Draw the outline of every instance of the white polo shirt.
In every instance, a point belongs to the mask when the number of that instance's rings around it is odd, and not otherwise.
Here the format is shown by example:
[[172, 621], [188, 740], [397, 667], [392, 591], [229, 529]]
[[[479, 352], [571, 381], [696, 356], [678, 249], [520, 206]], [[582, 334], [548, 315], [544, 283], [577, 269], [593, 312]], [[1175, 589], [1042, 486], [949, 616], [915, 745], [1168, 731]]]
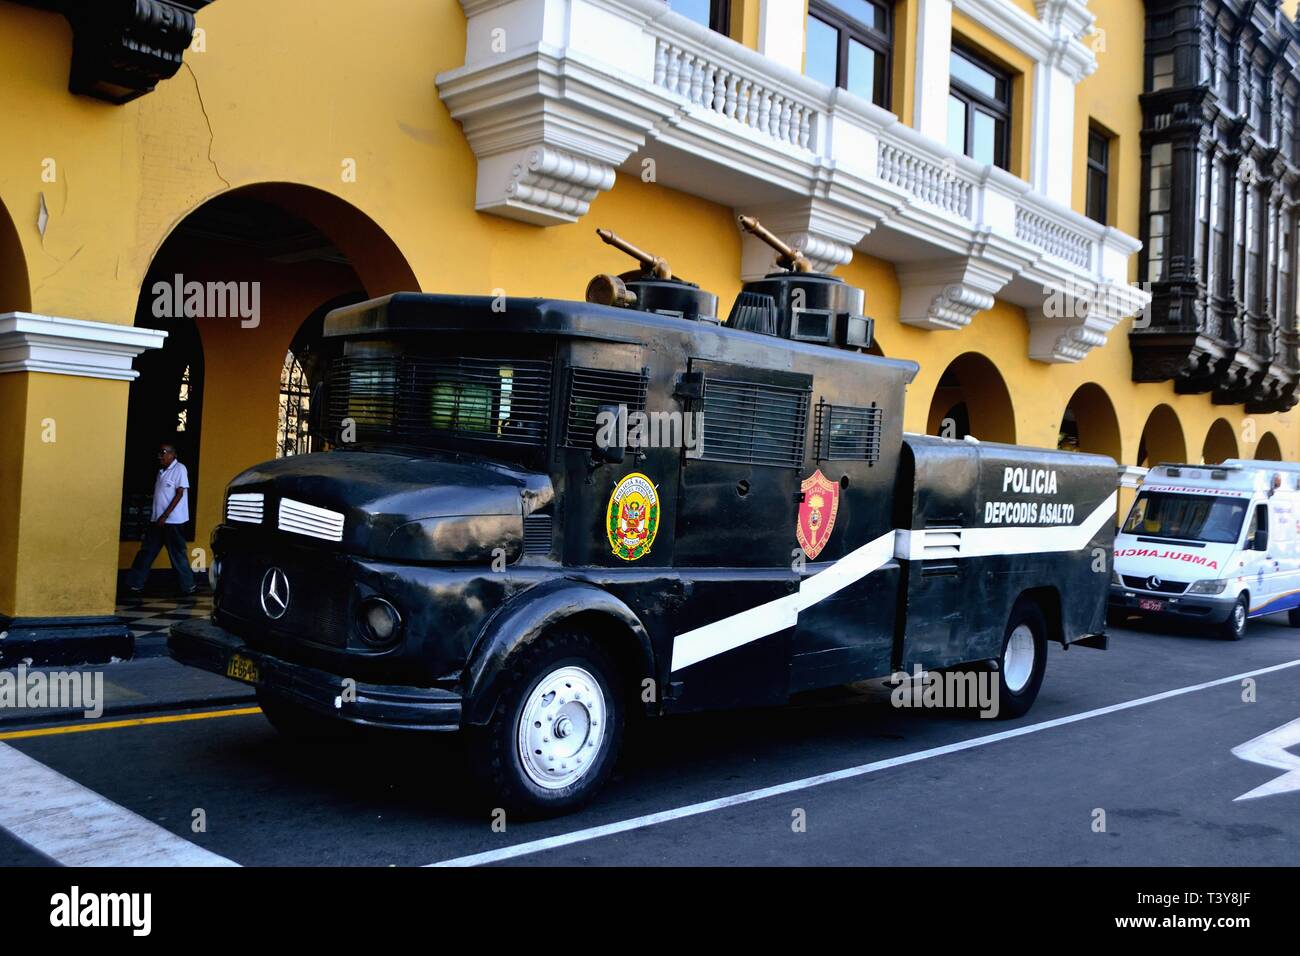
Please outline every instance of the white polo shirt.
[[165, 511], [175, 496], [176, 489], [183, 488], [188, 490], [167, 517], [166, 524], [183, 524], [189, 520], [189, 485], [187, 469], [179, 460], [174, 460], [167, 468], [159, 470], [155, 485], [151, 520], [156, 521]]

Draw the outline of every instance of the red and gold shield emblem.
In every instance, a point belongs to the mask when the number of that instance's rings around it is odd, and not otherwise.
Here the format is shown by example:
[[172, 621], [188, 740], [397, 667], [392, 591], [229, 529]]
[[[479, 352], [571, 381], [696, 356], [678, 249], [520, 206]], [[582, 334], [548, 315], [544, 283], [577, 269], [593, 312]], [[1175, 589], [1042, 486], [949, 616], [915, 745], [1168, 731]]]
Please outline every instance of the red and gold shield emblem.
[[799, 507], [797, 527], [797, 540], [808, 559], [815, 559], [825, 546], [833, 529], [838, 508], [839, 484], [830, 480], [817, 470], [800, 484], [804, 499]]

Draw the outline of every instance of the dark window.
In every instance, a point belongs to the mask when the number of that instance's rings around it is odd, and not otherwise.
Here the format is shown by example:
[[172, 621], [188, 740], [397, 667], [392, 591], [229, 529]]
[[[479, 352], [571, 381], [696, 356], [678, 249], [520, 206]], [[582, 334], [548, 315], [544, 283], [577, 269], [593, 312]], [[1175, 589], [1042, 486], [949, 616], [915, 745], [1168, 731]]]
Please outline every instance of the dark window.
[[1221, 33], [1216, 33], [1215, 44], [1215, 60], [1216, 64], [1215, 91], [1224, 105], [1231, 105], [1231, 88], [1233, 67], [1230, 44], [1226, 36]]
[[708, 460], [798, 467], [803, 460], [809, 394], [806, 389], [706, 377], [703, 407], [703, 445], [701, 457]]
[[354, 441], [438, 446], [443, 438], [517, 445], [544, 445], [550, 411], [550, 360], [380, 354], [348, 356], [333, 362], [329, 373], [327, 431], [345, 441], [348, 427], [355, 431]]
[[1171, 88], [1174, 84], [1174, 57], [1172, 53], [1157, 55], [1151, 59], [1151, 71], [1150, 90], [1154, 92]]
[[948, 103], [948, 146], [982, 163], [1008, 168], [1011, 110], [1011, 79], [1007, 74], [984, 62], [971, 52], [954, 46], [950, 57], [950, 89]]
[[1268, 522], [1268, 509], [1266, 504], [1258, 504], [1255, 508], [1243, 542], [1245, 550], [1267, 550]]
[[829, 86], [839, 86], [879, 106], [888, 108], [891, 40], [891, 19], [888, 7], [873, 0], [811, 0], [807, 22], [805, 64], [805, 74]]
[[1110, 141], [1104, 134], [1094, 129], [1090, 129], [1088, 137], [1087, 177], [1086, 190], [1086, 215], [1095, 221], [1103, 224], [1107, 223], [1107, 216], [1109, 192], [1109, 175]]
[[1166, 142], [1153, 145], [1150, 154], [1146, 253], [1147, 257], [1147, 280], [1153, 282], [1163, 281], [1166, 273], [1167, 243], [1170, 235], [1170, 206], [1172, 191], [1172, 145]]
[[873, 463], [879, 459], [883, 410], [877, 406], [861, 407], [826, 403], [822, 401], [816, 408], [815, 438], [818, 460], [855, 460]]
[[[598, 423], [597, 418], [600, 405], [624, 406], [628, 412], [645, 410], [648, 370], [634, 372], [572, 367], [569, 371], [569, 394], [565, 430], [564, 445], [571, 448], [590, 449], [596, 439]], [[629, 431], [629, 444], [635, 435]]]
[[710, 29], [723, 34], [728, 34], [730, 29], [730, 0], [670, 0], [669, 6], [676, 12]]

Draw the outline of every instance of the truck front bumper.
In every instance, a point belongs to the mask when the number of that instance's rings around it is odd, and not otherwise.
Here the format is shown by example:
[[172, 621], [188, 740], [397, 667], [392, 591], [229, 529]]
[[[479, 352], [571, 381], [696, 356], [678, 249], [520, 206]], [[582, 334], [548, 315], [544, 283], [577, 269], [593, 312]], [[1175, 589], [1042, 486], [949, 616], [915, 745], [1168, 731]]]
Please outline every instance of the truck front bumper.
[[[1237, 594], [1205, 595], [1170, 594], [1146, 591], [1112, 585], [1109, 592], [1108, 607], [1110, 611], [1118, 613], [1206, 622], [1216, 624], [1226, 622], [1236, 601]], [[1154, 608], [1150, 602], [1159, 602], [1160, 608]]]
[[[169, 655], [179, 662], [225, 676], [256, 673], [253, 677], [236, 678], [292, 702], [352, 724], [390, 728], [431, 731], [454, 731], [460, 729], [462, 702], [460, 695], [450, 689], [356, 683], [345, 688], [345, 676], [301, 665], [252, 649], [243, 639], [205, 619], [194, 619], [171, 626], [168, 641]], [[232, 670], [231, 659], [238, 656], [237, 666]]]

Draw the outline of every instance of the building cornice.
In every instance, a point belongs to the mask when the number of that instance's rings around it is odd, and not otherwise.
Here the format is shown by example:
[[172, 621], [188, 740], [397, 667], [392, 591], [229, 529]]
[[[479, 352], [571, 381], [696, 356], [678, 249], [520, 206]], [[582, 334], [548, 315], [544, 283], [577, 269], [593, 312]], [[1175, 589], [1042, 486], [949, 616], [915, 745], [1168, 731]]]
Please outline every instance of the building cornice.
[[1081, 38], [1091, 27], [1095, 19], [1082, 0], [1037, 0], [1038, 17], [1033, 16], [1010, 0], [952, 0], [954, 8], [1039, 63], [1059, 66], [1076, 84], [1096, 69], [1096, 58], [1091, 48]]
[[[1085, 302], [1101, 298], [1142, 308], [1146, 293], [1115, 297], [1109, 290], [1127, 284], [1128, 264], [1137, 240], [1091, 221], [1024, 180], [951, 151], [944, 143], [901, 122], [898, 117], [844, 90], [828, 87], [671, 11], [661, 0], [460, 0], [468, 16], [465, 64], [437, 76], [438, 95], [461, 127], [478, 161], [476, 209], [541, 226], [575, 222], [600, 193], [614, 187], [616, 170], [755, 215], [826, 270], [845, 264], [857, 249], [895, 262], [905, 280], [903, 322], [934, 329], [961, 328], [998, 298], [1024, 307], [1031, 324], [1051, 330], [1035, 336], [1034, 359], [1073, 362], [1099, 343], [1119, 316], [1053, 313], [1051, 305], [1062, 297]], [[1015, 22], [1021, 40], [1045, 59], [1051, 49], [1092, 57], [1075, 35], [1090, 18], [1077, 0], [1053, 0], [1044, 7], [1054, 20], [1048, 26], [1006, 0], [954, 0], [997, 21]], [[741, 272], [747, 278], [770, 270], [773, 253], [759, 243], [743, 240]], [[1065, 69], [1053, 60], [1048, 71], [1059, 77]], [[1062, 79], [1052, 88], [1073, 93]]]
[[40, 372], [125, 381], [135, 380], [139, 373], [132, 367], [134, 358], [148, 349], [161, 347], [167, 335], [165, 331], [138, 327], [57, 317], [24, 312], [0, 313], [0, 372]]

